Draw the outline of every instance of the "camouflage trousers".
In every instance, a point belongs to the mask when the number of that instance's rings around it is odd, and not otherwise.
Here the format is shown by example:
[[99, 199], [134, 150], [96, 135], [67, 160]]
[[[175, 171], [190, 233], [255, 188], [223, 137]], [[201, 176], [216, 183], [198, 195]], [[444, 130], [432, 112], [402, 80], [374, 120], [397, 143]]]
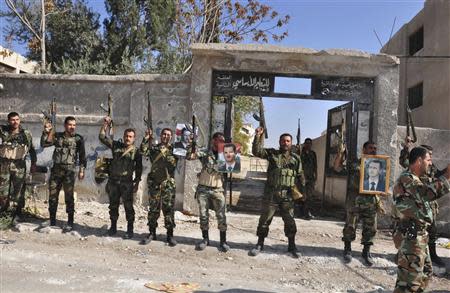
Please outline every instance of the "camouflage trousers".
[[373, 245], [374, 238], [376, 234], [377, 230], [377, 217], [378, 201], [376, 196], [368, 195], [357, 195], [353, 203], [353, 206], [349, 205], [347, 208], [347, 212], [346, 221], [343, 231], [342, 241], [354, 241], [356, 237], [356, 230], [359, 219], [362, 221], [362, 235], [361, 244], [366, 245]]
[[24, 201], [23, 197], [25, 193], [21, 191], [25, 188], [26, 164], [24, 160], [6, 160], [0, 159], [0, 213], [10, 209], [15, 211], [18, 206], [23, 208]]
[[200, 227], [202, 231], [209, 230], [209, 208], [211, 207], [215, 212], [218, 224], [218, 229], [221, 231], [227, 231], [226, 214], [226, 203], [222, 188], [216, 188], [200, 185], [197, 186], [196, 195], [197, 199], [199, 208]]
[[176, 187], [174, 178], [170, 178], [159, 184], [155, 184], [150, 181], [148, 182], [149, 190], [149, 202], [148, 221], [148, 225], [150, 229], [155, 229], [158, 225], [158, 219], [162, 210], [164, 217], [164, 224], [166, 229], [175, 229], [174, 210], [175, 197], [176, 191]]
[[437, 233], [437, 229], [436, 222], [437, 216], [439, 212], [439, 206], [437, 202], [438, 201], [431, 201], [430, 204], [432, 209], [433, 217], [433, 221], [429, 227], [428, 226], [427, 230], [429, 237], [429, 244], [435, 244], [438, 237]]
[[394, 233], [394, 241], [397, 248], [398, 246], [398, 257], [397, 266], [398, 264], [397, 278], [394, 293], [407, 292], [424, 292], [432, 276], [432, 263], [429, 255], [428, 244], [428, 234], [424, 231], [419, 231], [416, 239], [408, 239], [399, 232]]
[[110, 178], [107, 183], [106, 188], [109, 198], [109, 213], [111, 221], [117, 221], [119, 217], [119, 213], [120, 199], [122, 199], [125, 211], [126, 218], [127, 222], [134, 222], [135, 218], [135, 213], [133, 205], [133, 183], [131, 179], [116, 179]]
[[293, 199], [289, 197], [283, 198], [279, 198], [272, 194], [264, 198], [262, 205], [262, 211], [260, 216], [258, 225], [257, 230], [257, 236], [262, 238], [268, 237], [269, 227], [276, 212], [279, 208], [284, 224], [284, 232], [287, 237], [294, 237], [297, 231], [297, 229], [294, 217], [294, 203]]
[[49, 182], [49, 214], [56, 213], [58, 205], [59, 195], [62, 187], [65, 195], [66, 213], [74, 213], [75, 208], [74, 197], [75, 173], [75, 167], [70, 165], [66, 166], [62, 165], [54, 165], [51, 171]]

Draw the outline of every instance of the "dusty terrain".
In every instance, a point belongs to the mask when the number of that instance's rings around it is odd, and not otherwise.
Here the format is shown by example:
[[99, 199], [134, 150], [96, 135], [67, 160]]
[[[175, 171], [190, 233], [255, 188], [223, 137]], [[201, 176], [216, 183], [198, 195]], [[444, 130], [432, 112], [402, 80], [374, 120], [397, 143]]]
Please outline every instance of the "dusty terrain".
[[[41, 228], [46, 224], [45, 219], [28, 219], [27, 223], [19, 223], [15, 230], [1, 231], [0, 292], [155, 292], [143, 286], [149, 282], [192, 282], [200, 284], [200, 292], [392, 292], [396, 276], [396, 268], [393, 261], [395, 250], [387, 232], [380, 232], [373, 250], [376, 264], [371, 269], [364, 266], [360, 259], [361, 246], [358, 241], [354, 242], [354, 260], [349, 266], [341, 262], [342, 249], [341, 234], [343, 223], [330, 219], [323, 219], [308, 221], [297, 219], [298, 230], [297, 243], [302, 256], [298, 259], [291, 258], [286, 252], [287, 246], [281, 218], [274, 219], [264, 253], [254, 257], [247, 256], [256, 241], [255, 232], [258, 216], [228, 213], [229, 231], [228, 239], [232, 249], [229, 253], [218, 252], [217, 248], [219, 235], [214, 217], [210, 229], [211, 246], [202, 252], [194, 250], [194, 243], [200, 238], [200, 231], [195, 217], [187, 217], [177, 212], [176, 240], [180, 243], [174, 248], [165, 245], [165, 228], [158, 227], [159, 239], [146, 246], [138, 245], [146, 232], [146, 211], [141, 208], [136, 208], [136, 237], [130, 241], [121, 239], [126, 225], [123, 208], [120, 212], [120, 231], [117, 237], [104, 237], [109, 221], [107, 205], [93, 202], [78, 202], [76, 216], [76, 232], [62, 234], [60, 229]], [[450, 280], [448, 277], [434, 278], [430, 286], [433, 292], [450, 292]], [[439, 248], [439, 253], [450, 268], [450, 250]], [[66, 221], [64, 207], [60, 207], [58, 214], [60, 227]], [[40, 201], [38, 208], [46, 218], [46, 205]]]

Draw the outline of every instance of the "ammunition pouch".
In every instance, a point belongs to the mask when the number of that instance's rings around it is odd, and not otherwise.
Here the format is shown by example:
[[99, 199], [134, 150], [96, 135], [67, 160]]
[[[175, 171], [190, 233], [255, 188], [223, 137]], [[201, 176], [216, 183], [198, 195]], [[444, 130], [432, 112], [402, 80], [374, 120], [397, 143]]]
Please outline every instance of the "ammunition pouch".
[[54, 165], [55, 164], [74, 165], [76, 161], [76, 150], [77, 144], [75, 138], [69, 138], [71, 139], [66, 139], [62, 142], [55, 144], [55, 148], [53, 156]]
[[207, 168], [205, 168], [199, 173], [198, 178], [198, 184], [201, 185], [214, 188], [221, 188], [223, 184], [222, 183], [222, 174], [218, 172], [214, 171], [210, 173], [208, 172]]
[[101, 184], [104, 180], [108, 179], [109, 175], [109, 170], [112, 159], [111, 158], [101, 157], [97, 157], [95, 164], [95, 181], [97, 184]]
[[276, 170], [270, 174], [268, 179], [276, 189], [287, 189], [292, 187], [295, 186], [295, 182], [297, 173], [294, 171], [290, 169], [278, 169]]
[[28, 146], [20, 144], [1, 144], [0, 147], [0, 158], [12, 160], [24, 160], [28, 152]]
[[417, 236], [423, 234], [423, 230], [415, 221], [411, 220], [406, 222], [404, 221], [400, 221], [397, 226], [396, 229], [403, 234], [404, 237], [409, 240], [413, 240], [417, 239]]

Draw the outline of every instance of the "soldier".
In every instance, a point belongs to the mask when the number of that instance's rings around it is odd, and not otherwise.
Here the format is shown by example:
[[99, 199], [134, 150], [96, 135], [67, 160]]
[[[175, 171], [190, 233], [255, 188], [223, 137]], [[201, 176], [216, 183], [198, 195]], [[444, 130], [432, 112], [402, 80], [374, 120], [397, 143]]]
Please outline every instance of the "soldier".
[[[433, 216], [433, 220], [431, 224], [428, 229], [429, 239], [428, 245], [430, 254], [431, 261], [441, 267], [445, 267], [445, 264], [441, 258], [437, 255], [436, 248], [437, 232], [436, 219], [439, 212], [439, 206], [437, 201], [435, 200], [429, 202], [432, 210]], [[411, 138], [407, 137], [404, 147], [401, 152], [399, 160], [400, 165], [407, 169], [409, 162], [408, 158], [409, 154], [409, 149], [412, 144]], [[434, 178], [441, 173], [432, 162], [428, 172], [423, 176], [420, 179], [425, 182], [432, 182], [433, 178]], [[432, 159], [433, 148], [430, 146], [421, 144], [423, 145], [420, 146], [428, 150], [431, 158]]]
[[[360, 172], [360, 160], [350, 165], [349, 171], [349, 187], [347, 188], [346, 211], [346, 222], [343, 231], [344, 251], [343, 256], [346, 263], [351, 262], [352, 258], [351, 243], [356, 237], [356, 229], [359, 218], [362, 220], [362, 235], [361, 244], [364, 244], [362, 255], [365, 265], [369, 266], [373, 266], [373, 260], [370, 252], [370, 248], [373, 244], [377, 229], [377, 211], [381, 209], [381, 203], [378, 195], [366, 194], [359, 194]], [[370, 155], [376, 155], [377, 148], [375, 142], [368, 141], [363, 144], [363, 154]], [[334, 168], [338, 171], [342, 164], [343, 153], [342, 151], [336, 160], [336, 164]]]
[[[112, 150], [113, 157], [109, 166], [109, 178], [106, 187], [109, 197], [109, 210], [111, 225], [108, 231], [108, 235], [113, 237], [117, 232], [117, 222], [119, 215], [120, 198], [122, 198], [127, 220], [127, 231], [124, 237], [126, 239], [131, 239], [133, 236], [133, 227], [135, 218], [135, 214], [133, 206], [133, 193], [137, 192], [141, 178], [142, 170], [142, 157], [138, 149], [134, 146], [135, 136], [135, 130], [131, 128], [124, 130], [123, 141], [115, 141], [110, 137], [106, 137], [106, 130], [111, 122], [111, 117], [104, 117], [104, 122], [99, 134], [99, 140], [105, 145]], [[133, 172], [135, 176], [133, 181]]]
[[72, 116], [66, 116], [64, 123], [65, 132], [54, 132], [53, 127], [51, 123], [46, 123], [42, 134], [40, 143], [42, 148], [55, 146], [53, 154], [53, 168], [52, 166], [49, 182], [49, 204], [50, 226], [56, 226], [56, 215], [60, 190], [63, 188], [65, 196], [66, 211], [68, 215], [67, 225], [64, 225], [63, 232], [69, 232], [73, 230], [74, 226], [74, 213], [75, 209], [74, 194], [75, 177], [77, 161], [79, 166], [78, 179], [83, 180], [85, 174], [86, 162], [85, 147], [83, 137], [75, 132], [76, 128], [76, 119]]
[[302, 199], [302, 206], [303, 216], [306, 220], [310, 220], [314, 218], [310, 211], [311, 199], [312, 198], [317, 178], [317, 157], [315, 152], [311, 149], [312, 145], [312, 138], [306, 138], [300, 155], [304, 174], [305, 178], [305, 195]]
[[149, 195], [149, 205], [148, 218], [149, 234], [147, 239], [141, 241], [141, 244], [147, 244], [156, 239], [156, 229], [158, 225], [157, 221], [162, 210], [164, 217], [164, 223], [167, 230], [167, 243], [173, 248], [177, 243], [173, 236], [173, 231], [175, 227], [174, 212], [174, 208], [176, 188], [174, 175], [178, 159], [173, 153], [173, 147], [171, 144], [172, 134], [172, 130], [168, 128], [164, 128], [161, 132], [160, 137], [160, 143], [156, 145], [152, 145], [153, 137], [153, 133], [151, 129], [147, 130], [144, 138], [140, 146], [140, 150], [143, 155], [149, 157], [151, 164], [151, 169], [148, 175], [147, 179]]
[[2, 141], [0, 145], [0, 217], [10, 217], [12, 221], [16, 216], [20, 217], [24, 202], [24, 193], [21, 192], [24, 187], [26, 169], [26, 165], [25, 158], [28, 153], [31, 159], [31, 164], [30, 171], [33, 172], [36, 170], [36, 163], [37, 159], [35, 150], [32, 141], [32, 136], [29, 131], [22, 128], [19, 113], [12, 112], [7, 115], [8, 125], [4, 125], [0, 126], [0, 137]]
[[282, 218], [284, 222], [284, 231], [287, 238], [288, 236], [288, 250], [294, 258], [298, 258], [297, 249], [295, 243], [295, 237], [297, 230], [294, 218], [294, 200], [299, 189], [303, 191], [304, 180], [300, 155], [295, 154], [291, 149], [292, 145], [292, 136], [286, 133], [281, 135], [279, 141], [279, 150], [268, 148], [263, 148], [263, 136], [264, 128], [258, 127], [255, 132], [255, 137], [253, 143], [252, 151], [255, 156], [268, 160], [269, 164], [267, 171], [268, 177], [265, 186], [263, 205], [261, 214], [257, 230], [258, 241], [256, 247], [250, 251], [250, 255], [255, 256], [263, 249], [265, 236], [266, 238], [269, 231], [269, 227], [276, 211], [280, 209]]
[[212, 207], [215, 212], [220, 233], [220, 240], [219, 249], [224, 252], [230, 251], [230, 247], [227, 243], [226, 238], [227, 223], [226, 222], [226, 202], [223, 187], [223, 175], [217, 171], [218, 167], [218, 149], [219, 145], [224, 143], [225, 139], [223, 133], [217, 132], [213, 134], [211, 144], [211, 150], [207, 151], [193, 151], [189, 147], [186, 159], [192, 160], [199, 158], [202, 165], [202, 169], [198, 175], [198, 179], [199, 177], [196, 193], [199, 209], [200, 226], [202, 233], [202, 240], [196, 244], [196, 250], [204, 250], [209, 244], [209, 208]]
[[397, 278], [394, 292], [424, 292], [432, 275], [432, 267], [428, 247], [428, 234], [427, 230], [433, 220], [433, 212], [429, 203], [446, 194], [450, 191], [450, 163], [441, 177], [423, 181], [419, 179], [429, 172], [432, 161], [429, 151], [422, 147], [417, 147], [412, 149], [409, 155], [409, 169], [403, 172], [397, 180], [393, 190], [394, 211], [398, 218], [397, 227], [394, 236], [394, 241], [395, 245], [398, 250], [398, 258], [397, 263], [398, 267]]

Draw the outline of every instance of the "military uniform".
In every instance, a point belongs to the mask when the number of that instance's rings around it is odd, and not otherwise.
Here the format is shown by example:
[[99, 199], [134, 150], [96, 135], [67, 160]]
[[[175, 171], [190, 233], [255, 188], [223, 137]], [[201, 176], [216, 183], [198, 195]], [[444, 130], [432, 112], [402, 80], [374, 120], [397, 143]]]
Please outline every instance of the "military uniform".
[[64, 132], [56, 132], [53, 136], [52, 140], [48, 141], [49, 134], [44, 131], [41, 137], [41, 146], [42, 148], [53, 146], [55, 147], [53, 154], [53, 168], [52, 166], [49, 182], [49, 212], [51, 225], [55, 225], [57, 208], [58, 206], [59, 193], [62, 187], [65, 195], [66, 212], [68, 213], [68, 226], [72, 227], [75, 207], [74, 198], [74, 188], [77, 162], [79, 164], [80, 168], [85, 169], [87, 164], [86, 160], [84, 140], [82, 136], [78, 134], [71, 135]]
[[259, 250], [262, 250], [264, 238], [268, 235], [270, 225], [276, 210], [280, 208], [281, 216], [284, 222], [284, 231], [289, 240], [289, 251], [296, 252], [295, 243], [295, 235], [297, 231], [296, 224], [294, 218], [294, 207], [293, 188], [296, 187], [303, 191], [304, 181], [304, 177], [302, 169], [302, 165], [300, 156], [291, 151], [287, 152], [270, 148], [263, 148], [263, 139], [256, 135], [253, 144], [252, 151], [255, 156], [268, 160], [267, 179], [264, 190], [264, 195], [262, 207], [262, 211], [257, 229], [258, 243], [261, 246]]
[[301, 157], [302, 167], [304, 174], [305, 180], [304, 197], [302, 198], [303, 202], [303, 208], [305, 216], [309, 216], [309, 209], [314, 192], [316, 180], [317, 180], [317, 158], [316, 153], [312, 150], [306, 151], [302, 150], [300, 157]]
[[[133, 229], [133, 225], [135, 218], [135, 212], [133, 206], [133, 185], [140, 183], [142, 172], [142, 157], [138, 149], [134, 145], [126, 146], [122, 141], [113, 141], [112, 138], [106, 136], [105, 132], [102, 127], [99, 136], [99, 140], [105, 145], [112, 150], [113, 157], [109, 166], [109, 178], [106, 187], [107, 192], [109, 196], [109, 212], [111, 224], [110, 234], [115, 234], [117, 222], [119, 215], [120, 198], [122, 199], [128, 224], [127, 234], [132, 237]], [[133, 173], [135, 174], [134, 179], [133, 178]]]
[[437, 179], [433, 179], [428, 182], [424, 181], [408, 170], [401, 174], [394, 187], [393, 193], [394, 207], [394, 212], [398, 219], [397, 228], [394, 235], [394, 242], [397, 249], [398, 247], [398, 271], [396, 285], [394, 292], [421, 292], [425, 290], [432, 275], [432, 266], [428, 246], [428, 234], [427, 230], [433, 221], [433, 213], [430, 202], [446, 194], [450, 191], [450, 185], [447, 179], [442, 176]]
[[161, 210], [162, 209], [165, 227], [168, 232], [168, 238], [170, 238], [174, 228], [175, 228], [174, 209], [176, 190], [174, 175], [178, 159], [173, 153], [173, 145], [164, 146], [163, 144], [151, 145], [145, 137], [141, 144], [140, 150], [143, 156], [148, 156], [151, 163], [151, 169], [147, 178], [149, 197], [148, 226], [151, 234], [155, 237], [155, 230], [158, 225], [157, 221], [160, 216]]
[[29, 153], [31, 160], [31, 164], [35, 165], [37, 160], [36, 153], [32, 141], [32, 136], [30, 132], [20, 127], [18, 133], [11, 134], [10, 126], [0, 126], [0, 137], [2, 141], [0, 145], [0, 213], [8, 212], [12, 216], [23, 208], [24, 202], [24, 193], [21, 192], [24, 186], [26, 171], [26, 167], [25, 156]]

